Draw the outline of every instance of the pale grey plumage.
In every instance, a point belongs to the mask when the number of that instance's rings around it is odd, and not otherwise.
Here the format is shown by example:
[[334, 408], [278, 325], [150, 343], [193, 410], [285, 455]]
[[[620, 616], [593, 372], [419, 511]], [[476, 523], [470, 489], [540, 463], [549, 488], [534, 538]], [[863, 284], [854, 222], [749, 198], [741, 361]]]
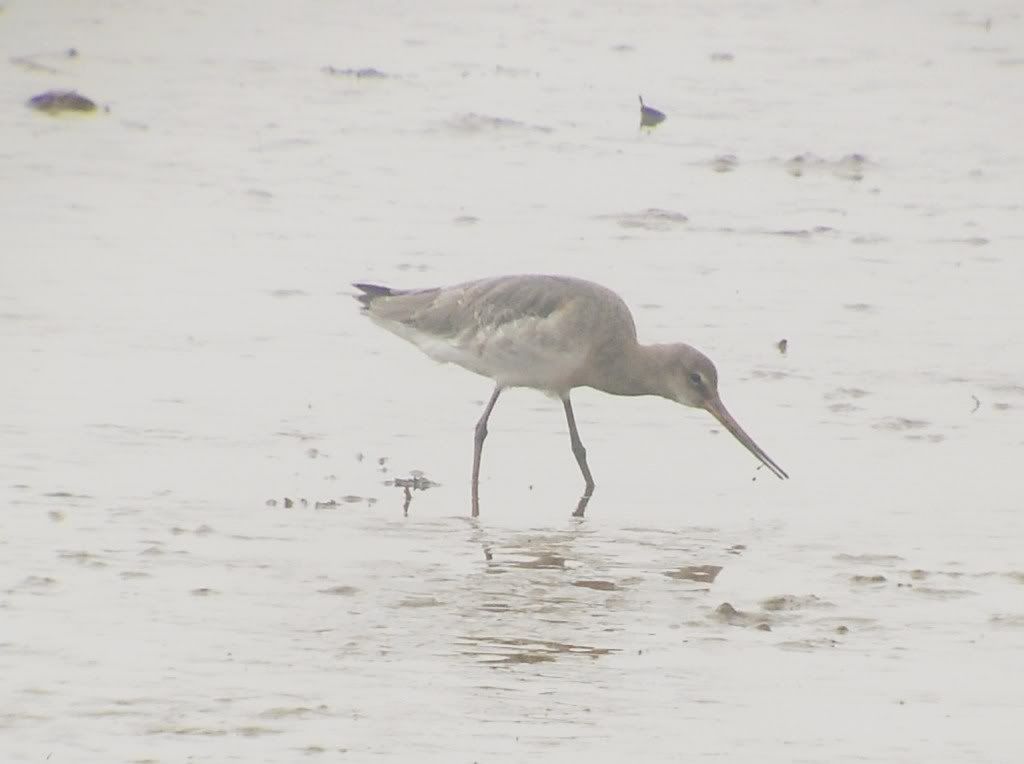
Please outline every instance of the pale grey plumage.
[[383, 327], [413, 342], [438, 361], [456, 363], [499, 382], [503, 387], [516, 386], [534, 387], [561, 397], [574, 387], [586, 385], [605, 389], [593, 381], [621, 355], [621, 349], [636, 343], [636, 331], [629, 309], [614, 292], [591, 282], [563, 276], [500, 277], [464, 283], [441, 289], [398, 291], [360, 296], [370, 317]]

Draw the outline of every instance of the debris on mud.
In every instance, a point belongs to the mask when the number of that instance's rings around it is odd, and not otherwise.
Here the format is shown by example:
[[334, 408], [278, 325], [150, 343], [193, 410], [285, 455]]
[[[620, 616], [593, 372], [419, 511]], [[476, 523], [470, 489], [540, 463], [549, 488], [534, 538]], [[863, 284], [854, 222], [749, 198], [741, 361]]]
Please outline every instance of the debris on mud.
[[76, 113], [91, 113], [97, 111], [97, 104], [90, 99], [72, 90], [50, 90], [32, 97], [25, 103], [28, 107], [48, 114], [55, 115], [71, 112]]

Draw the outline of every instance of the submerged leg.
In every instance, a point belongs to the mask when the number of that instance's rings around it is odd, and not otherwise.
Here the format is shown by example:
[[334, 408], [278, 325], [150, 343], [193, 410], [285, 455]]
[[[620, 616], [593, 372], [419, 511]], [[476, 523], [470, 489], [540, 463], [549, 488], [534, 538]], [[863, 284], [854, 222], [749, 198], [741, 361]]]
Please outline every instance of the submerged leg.
[[472, 516], [476, 518], [479, 514], [479, 492], [478, 488], [481, 456], [483, 443], [488, 433], [487, 424], [490, 415], [503, 388], [499, 385], [495, 387], [494, 391], [481, 417], [475, 426], [474, 451], [471, 492], [472, 496]]
[[574, 415], [569, 396], [567, 394], [563, 401], [570, 436], [572, 451], [578, 463], [585, 481], [585, 491], [574, 515], [582, 517], [587, 503], [594, 490], [595, 484], [586, 460], [586, 450], [580, 439]]

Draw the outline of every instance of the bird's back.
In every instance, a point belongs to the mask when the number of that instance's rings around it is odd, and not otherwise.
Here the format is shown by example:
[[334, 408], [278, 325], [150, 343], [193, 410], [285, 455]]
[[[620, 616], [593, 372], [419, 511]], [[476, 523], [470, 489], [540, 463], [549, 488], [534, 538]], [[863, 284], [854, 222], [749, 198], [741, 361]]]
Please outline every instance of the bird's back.
[[586, 370], [625, 344], [636, 343], [636, 329], [628, 308], [617, 294], [593, 282], [565, 276], [525, 275], [489, 278], [441, 288], [402, 291], [371, 285], [355, 285], [365, 293], [359, 296], [368, 315], [380, 325], [410, 341], [438, 361], [453, 362], [509, 386], [528, 386], [559, 393], [586, 382]]

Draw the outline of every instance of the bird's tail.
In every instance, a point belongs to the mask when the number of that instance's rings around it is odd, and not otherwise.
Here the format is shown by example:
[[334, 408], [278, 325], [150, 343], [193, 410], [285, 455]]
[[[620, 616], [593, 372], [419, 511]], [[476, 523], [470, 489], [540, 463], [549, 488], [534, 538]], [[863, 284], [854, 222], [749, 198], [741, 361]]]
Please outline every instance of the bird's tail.
[[393, 296], [401, 293], [401, 290], [397, 290], [387, 287], [378, 285], [361, 283], [356, 283], [352, 285], [364, 293], [355, 296], [360, 302], [364, 309], [368, 309], [374, 300], [380, 297]]

